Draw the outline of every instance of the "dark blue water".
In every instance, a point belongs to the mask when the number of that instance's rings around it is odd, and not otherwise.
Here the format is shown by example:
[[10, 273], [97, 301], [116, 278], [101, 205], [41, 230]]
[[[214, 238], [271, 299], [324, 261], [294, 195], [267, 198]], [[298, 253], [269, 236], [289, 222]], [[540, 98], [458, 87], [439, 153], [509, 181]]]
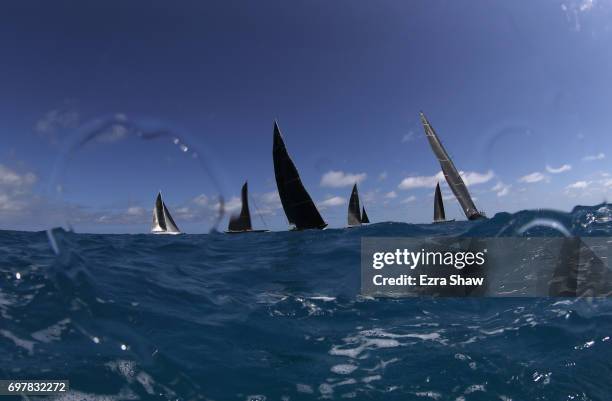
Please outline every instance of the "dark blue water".
[[605, 299], [430, 299], [366, 299], [359, 296], [360, 237], [369, 236], [469, 235], [473, 236], [558, 235], [561, 229], [580, 236], [611, 236], [612, 210], [609, 205], [576, 208], [572, 213], [538, 212], [499, 214], [487, 221], [434, 225], [383, 223], [355, 229], [237, 235], [92, 235], [56, 232], [60, 256], [53, 254], [46, 233], [0, 232], [0, 378], [62, 378], [71, 380], [72, 393], [56, 398], [71, 400], [297, 400], [318, 398], [372, 400], [610, 400], [612, 388], [612, 302]]

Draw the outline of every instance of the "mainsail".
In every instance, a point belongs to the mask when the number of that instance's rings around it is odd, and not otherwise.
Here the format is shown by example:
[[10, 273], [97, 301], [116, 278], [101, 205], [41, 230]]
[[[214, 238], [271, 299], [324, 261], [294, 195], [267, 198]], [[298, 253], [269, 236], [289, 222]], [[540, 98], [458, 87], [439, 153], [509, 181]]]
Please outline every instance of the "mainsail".
[[476, 208], [464, 182], [438, 137], [433, 128], [425, 116], [421, 111], [420, 116], [426, 135], [431, 147], [439, 162], [447, 182], [455, 196], [459, 202], [466, 216], [469, 220], [473, 220], [484, 217]]
[[327, 226], [318, 211], [314, 203], [302, 183], [298, 172], [287, 151], [278, 126], [275, 120], [274, 125], [273, 156], [274, 168], [276, 181], [281, 202], [289, 223], [294, 225], [296, 229], [321, 229]]
[[241, 196], [242, 206], [241, 211], [239, 215], [230, 217], [228, 231], [236, 232], [243, 231], [248, 231], [252, 230], [251, 220], [248, 202], [248, 185], [246, 181], [242, 187]]
[[365, 207], [362, 207], [361, 223], [362, 222], [364, 224], [370, 223], [368, 216], [365, 210]]
[[153, 212], [153, 222], [151, 230], [152, 233], [158, 233], [179, 234], [180, 231], [172, 217], [162, 198], [160, 191], [157, 196]]
[[356, 183], [354, 184], [348, 206], [348, 226], [352, 226], [361, 224], [361, 213], [358, 192]]
[[439, 183], [437, 183], [435, 191], [434, 206], [434, 222], [441, 222], [446, 220], [445, 218], [445, 214], [442, 195], [441, 194], [440, 187]]

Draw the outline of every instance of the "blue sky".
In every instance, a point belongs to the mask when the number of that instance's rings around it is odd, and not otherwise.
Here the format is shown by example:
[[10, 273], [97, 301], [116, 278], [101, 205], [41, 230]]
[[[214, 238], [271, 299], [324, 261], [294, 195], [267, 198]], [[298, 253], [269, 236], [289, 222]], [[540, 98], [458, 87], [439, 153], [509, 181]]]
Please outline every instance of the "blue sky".
[[[0, 228], [38, 230], [68, 220], [81, 232], [146, 232], [155, 195], [160, 188], [179, 226], [189, 232], [207, 232], [219, 194], [233, 209], [243, 181], [248, 179], [253, 201], [254, 225], [283, 230], [287, 225], [276, 194], [271, 154], [273, 119], [278, 119], [289, 150], [300, 171], [304, 183], [332, 228], [344, 226], [351, 185], [357, 181], [371, 221], [430, 222], [433, 213], [432, 198], [439, 167], [429, 148], [418, 120], [419, 109], [425, 112], [460, 170], [464, 171], [476, 205], [488, 213], [543, 207], [568, 210], [577, 204], [596, 204], [612, 195], [611, 147], [612, 121], [612, 1], [565, 0], [528, 2], [379, 1], [287, 1], [151, 2], [24, 2], [3, 6], [0, 15], [0, 139]], [[463, 218], [456, 200], [446, 199], [447, 217]], [[157, 139], [144, 141], [136, 133], [164, 132]], [[94, 132], [99, 135], [81, 147], [75, 145]]]

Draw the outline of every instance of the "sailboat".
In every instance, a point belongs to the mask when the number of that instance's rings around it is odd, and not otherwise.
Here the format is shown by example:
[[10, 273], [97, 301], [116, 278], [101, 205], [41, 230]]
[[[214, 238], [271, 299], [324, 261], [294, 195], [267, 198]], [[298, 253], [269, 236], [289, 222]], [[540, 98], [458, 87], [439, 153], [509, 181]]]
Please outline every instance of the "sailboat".
[[151, 233], [156, 234], [173, 234], [171, 235], [181, 234], [181, 232], [177, 226], [165, 204], [162, 199], [161, 190], [157, 196], [154, 207], [153, 212], [153, 222], [151, 230]]
[[443, 146], [433, 128], [425, 116], [423, 112], [420, 112], [420, 118], [424, 128], [426, 136], [433, 151], [439, 162], [447, 183], [460, 204], [468, 220], [473, 220], [486, 218], [482, 212], [478, 211], [461, 176], [455, 167], [453, 162]]
[[357, 188], [357, 184], [354, 184], [349, 202], [348, 209], [348, 215], [347, 219], [349, 228], [370, 222], [364, 207], [360, 208], [360, 202]]
[[327, 225], [321, 216], [310, 196], [304, 187], [300, 178], [298, 171], [288, 153], [276, 120], [274, 123], [273, 146], [273, 159], [275, 176], [280, 199], [285, 213], [290, 224], [295, 230], [312, 229], [324, 229]]
[[250, 212], [248, 202], [248, 184], [249, 183], [245, 182], [242, 187], [241, 194], [241, 201], [242, 205], [240, 215], [231, 216], [229, 222], [228, 229], [225, 233], [232, 234], [238, 233], [259, 232], [265, 232], [269, 230], [253, 230], [252, 228]]
[[437, 183], [435, 191], [434, 204], [434, 223], [450, 222], [455, 220], [446, 220], [445, 213], [442, 196], [439, 183]]

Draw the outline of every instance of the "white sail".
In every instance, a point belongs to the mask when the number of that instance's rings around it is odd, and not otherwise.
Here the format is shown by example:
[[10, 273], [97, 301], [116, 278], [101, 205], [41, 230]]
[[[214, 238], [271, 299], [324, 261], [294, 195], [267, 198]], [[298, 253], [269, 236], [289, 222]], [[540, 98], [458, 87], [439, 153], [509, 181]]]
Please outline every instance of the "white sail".
[[155, 232], [161, 232], [166, 231], [160, 226], [159, 221], [159, 220], [156, 208], [154, 206], [153, 211], [153, 221], [151, 229], [151, 232], [157, 233]]

